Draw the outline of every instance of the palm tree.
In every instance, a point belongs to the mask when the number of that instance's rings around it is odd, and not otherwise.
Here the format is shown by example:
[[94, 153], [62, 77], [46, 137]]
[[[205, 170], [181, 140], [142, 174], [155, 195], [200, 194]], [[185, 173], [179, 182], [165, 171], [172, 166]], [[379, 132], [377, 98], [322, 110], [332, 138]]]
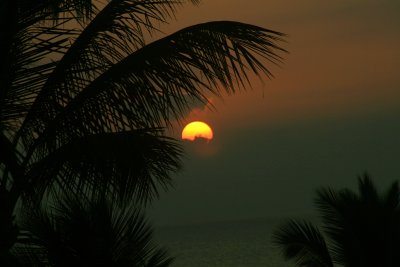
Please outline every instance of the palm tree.
[[389, 188], [386, 193], [380, 196], [368, 175], [358, 178], [359, 194], [347, 189], [338, 191], [327, 188], [317, 191], [315, 202], [322, 219], [323, 233], [316, 226], [309, 222], [297, 220], [290, 220], [279, 227], [273, 235], [273, 241], [281, 250], [285, 258], [295, 260], [297, 266], [310, 266], [331, 267], [336, 265], [353, 267], [360, 266], [366, 267], [371, 266], [400, 266], [400, 189], [398, 183], [394, 182]]
[[17, 204], [21, 197], [33, 197], [37, 201], [51, 201], [60, 190], [74, 191], [78, 194], [109, 195], [120, 200], [129, 199], [144, 204], [157, 197], [159, 188], [167, 189], [171, 182], [171, 175], [180, 168], [181, 149], [176, 140], [165, 135], [164, 128], [171, 126], [172, 121], [181, 119], [194, 100], [207, 101], [207, 94], [218, 94], [224, 90], [230, 93], [249, 84], [247, 73], [272, 75], [262, 62], [262, 58], [275, 64], [281, 62], [280, 52], [286, 51], [277, 45], [285, 37], [282, 33], [243, 23], [228, 21], [209, 22], [191, 26], [149, 43], [146, 38], [157, 31], [156, 24], [167, 22], [175, 13], [177, 7], [185, 1], [167, 0], [109, 0], [105, 6], [91, 4], [91, 0], [18, 0], [4, 0], [0, 5], [2, 33], [1, 46], [2, 60], [0, 64], [0, 237], [0, 256], [14, 244], [18, 230], [13, 222]]
[[28, 266], [48, 266], [63, 267], [72, 266], [99, 267], [103, 266], [112, 267], [161, 267], [168, 266], [173, 261], [167, 255], [165, 250], [154, 245], [152, 238], [152, 231], [139, 209], [128, 203], [122, 206], [103, 197], [87, 199], [83, 197], [78, 198], [70, 194], [58, 199], [53, 208], [45, 207], [38, 209], [27, 209], [21, 224], [22, 228], [29, 234], [28, 243], [16, 247], [20, 262]]

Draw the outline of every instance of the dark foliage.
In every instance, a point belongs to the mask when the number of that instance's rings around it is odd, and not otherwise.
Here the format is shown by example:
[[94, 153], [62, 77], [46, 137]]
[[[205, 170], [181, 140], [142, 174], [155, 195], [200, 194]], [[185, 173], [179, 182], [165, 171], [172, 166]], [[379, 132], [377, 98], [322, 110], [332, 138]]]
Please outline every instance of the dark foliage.
[[93, 197], [87, 199], [82, 196], [79, 198], [67, 195], [59, 198], [52, 208], [47, 207], [28, 209], [21, 224], [28, 238], [13, 249], [18, 253], [21, 264], [28, 265], [65, 267], [73, 266], [98, 267], [102, 266], [113, 267], [131, 267], [135, 266], [158, 267], [168, 266], [172, 261], [165, 250], [157, 247], [152, 240], [152, 231], [139, 209], [129, 203], [120, 206], [103, 198]]
[[[3, 0], [0, 6], [0, 163], [0, 264], [14, 264], [9, 249], [16, 243], [18, 230], [15, 219], [16, 206], [47, 204], [65, 192], [94, 197], [103, 196], [122, 205], [129, 201], [143, 206], [158, 196], [160, 190], [168, 189], [171, 184], [171, 175], [180, 169], [182, 151], [177, 141], [166, 136], [165, 130], [173, 121], [181, 119], [194, 100], [207, 101], [206, 94], [218, 95], [224, 91], [231, 93], [249, 84], [248, 73], [272, 75], [261, 60], [274, 64], [281, 63], [281, 53], [286, 51], [277, 44], [283, 41], [284, 34], [244, 23], [225, 21], [210, 22], [188, 27], [157, 40], [153, 40], [159, 24], [168, 22], [174, 15], [180, 5], [186, 2], [197, 4], [199, 0], [111, 0], [107, 1], [75, 0]], [[157, 263], [158, 255], [148, 261]]]
[[359, 194], [347, 189], [336, 191], [330, 188], [325, 188], [318, 190], [315, 202], [322, 219], [322, 229], [326, 235], [325, 239], [317, 227], [308, 222], [290, 221], [283, 225], [275, 231], [273, 239], [275, 244], [281, 249], [286, 259], [295, 259], [297, 266], [332, 266], [336, 265], [353, 267], [382, 266], [388, 267], [400, 266], [400, 189], [397, 182], [393, 183], [384, 195], [380, 195], [368, 175], [359, 178]]

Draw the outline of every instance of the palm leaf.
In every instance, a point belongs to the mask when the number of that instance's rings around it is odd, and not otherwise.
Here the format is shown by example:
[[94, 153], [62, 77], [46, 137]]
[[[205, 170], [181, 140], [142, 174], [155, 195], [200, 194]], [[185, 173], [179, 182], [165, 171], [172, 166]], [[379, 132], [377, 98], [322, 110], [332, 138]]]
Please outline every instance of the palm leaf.
[[28, 192], [37, 190], [35, 194], [41, 196], [49, 188], [60, 186], [64, 188], [73, 188], [78, 191], [84, 190], [93, 190], [99, 194], [112, 192], [118, 195], [120, 199], [129, 198], [145, 203], [158, 196], [160, 186], [165, 189], [172, 184], [170, 175], [180, 169], [181, 149], [173, 139], [160, 135], [162, 132], [152, 129], [92, 135], [76, 139], [56, 150], [33, 166], [27, 175], [30, 179]]
[[218, 95], [222, 89], [217, 87], [220, 83], [229, 92], [234, 92], [234, 81], [244, 84], [241, 75], [246, 76], [246, 67], [250, 68], [258, 75], [260, 71], [269, 74], [268, 70], [253, 54], [261, 54], [273, 62], [278, 62], [281, 57], [274, 52], [281, 50], [274, 42], [281, 40], [282, 34], [246, 24], [234, 22], [212, 22], [189, 27], [144, 47], [113, 66], [94, 81], [65, 106], [62, 110], [50, 123], [36, 141], [36, 145], [43, 145], [47, 142], [64, 144], [56, 133], [70, 133], [72, 138], [76, 135], [80, 136], [90, 133], [108, 132], [145, 127], [157, 127], [162, 126], [173, 118], [181, 118], [188, 107], [191, 99], [206, 101], [203, 89]]
[[351, 262], [354, 258], [352, 255], [360, 253], [360, 244], [357, 243], [362, 232], [360, 228], [360, 220], [363, 217], [360, 202], [358, 196], [350, 190], [344, 190], [337, 192], [330, 188], [317, 190], [317, 196], [314, 200], [324, 224], [324, 229], [331, 241], [330, 249], [335, 263], [344, 264]]
[[38, 209], [30, 208], [24, 217], [24, 228], [28, 230], [32, 236], [31, 241], [25, 245], [25, 252], [29, 254], [29, 247], [34, 252], [41, 247], [46, 253], [46, 257], [39, 260], [49, 262], [55, 266], [97, 266], [101, 264], [105, 266], [149, 266], [166, 266], [173, 260], [168, 257], [165, 250], [156, 246], [152, 240], [152, 230], [139, 210], [132, 206], [125, 205], [119, 206], [114, 202], [110, 202], [103, 198], [88, 199], [82, 196], [67, 195], [57, 201], [54, 208], [44, 207]]
[[379, 198], [377, 190], [371, 179], [368, 174], [364, 174], [364, 175], [358, 178], [358, 186], [359, 190], [360, 200], [370, 205], [373, 204], [379, 205]]
[[69, 48], [67, 53], [61, 60], [36, 99], [35, 104], [32, 108], [31, 116], [28, 116], [23, 129], [30, 129], [28, 136], [34, 131], [40, 132], [43, 125], [48, 123], [58, 113], [60, 108], [64, 106], [97, 77], [113, 65], [144, 45], [145, 32], [151, 32], [155, 30], [154, 23], [165, 22], [167, 18], [174, 14], [175, 8], [182, 1], [160, 0], [115, 0], [110, 2], [94, 18]]
[[400, 235], [398, 224], [399, 220], [398, 212], [395, 207], [398, 206], [398, 192], [394, 184], [389, 192], [390, 196], [379, 197], [377, 190], [369, 177], [366, 175], [358, 179], [359, 185], [359, 195], [349, 190], [344, 190], [337, 192], [331, 189], [321, 189], [317, 193], [316, 203], [321, 214], [324, 225], [324, 229], [331, 241], [331, 250], [334, 262], [344, 266], [355, 266], [360, 264], [364, 266], [371, 265], [369, 266], [379, 265], [381, 261], [391, 262], [394, 258], [392, 249], [399, 247], [389, 240], [397, 239]]
[[58, 18], [63, 17], [68, 13], [74, 13], [76, 18], [78, 18], [82, 20], [91, 18], [93, 14], [93, 9], [94, 5], [92, 0], [34, 0], [36, 1], [28, 0], [20, 0], [18, 3], [20, 21], [25, 23], [29, 21], [31, 25], [45, 19], [57, 20]]
[[383, 198], [382, 201], [383, 202], [385, 207], [389, 208], [392, 212], [397, 213], [399, 213], [400, 205], [400, 189], [398, 181], [394, 181], [390, 186]]
[[20, 1], [3, 1], [1, 8], [1, 28], [2, 38], [1, 42], [2, 52], [1, 73], [6, 75], [1, 76], [2, 88], [0, 95], [0, 118], [3, 125], [7, 128], [17, 128], [19, 124], [15, 125], [13, 124], [25, 116], [27, 111], [36, 95], [37, 90], [32, 90], [33, 87], [41, 87], [47, 78], [45, 74], [53, 70], [54, 64], [44, 61], [45, 57], [56, 52], [65, 51], [65, 44], [66, 40], [65, 36], [71, 34], [72, 30], [64, 28], [64, 24], [72, 20], [65, 17], [60, 20], [55, 20], [49, 17], [56, 17], [62, 13], [70, 12], [74, 10], [78, 13], [83, 14], [89, 14], [92, 6], [90, 0], [76, 0], [72, 1], [58, 0], [49, 0], [33, 1], [24, 0]]
[[[21, 123], [27, 114], [39, 91], [40, 91], [57, 64], [57, 55], [64, 53], [67, 48], [70, 35], [76, 34], [76, 32], [66, 29], [59, 29], [69, 21], [64, 20], [50, 27], [42, 27], [35, 25], [30, 26], [11, 33], [8, 40], [9, 44], [4, 44], [6, 51], [5, 59], [1, 64], [1, 68], [5, 69], [4, 74], [1, 78], [3, 85], [0, 96], [0, 122], [3, 128], [8, 131], [14, 132], [20, 127]], [[53, 57], [53, 61], [49, 61], [46, 57]]]
[[328, 267], [333, 267], [333, 265], [327, 246], [323, 237], [318, 228], [314, 226], [310, 223], [305, 221], [300, 221], [290, 220], [282, 225], [274, 232], [273, 241], [282, 251], [285, 258], [294, 260], [298, 266]]

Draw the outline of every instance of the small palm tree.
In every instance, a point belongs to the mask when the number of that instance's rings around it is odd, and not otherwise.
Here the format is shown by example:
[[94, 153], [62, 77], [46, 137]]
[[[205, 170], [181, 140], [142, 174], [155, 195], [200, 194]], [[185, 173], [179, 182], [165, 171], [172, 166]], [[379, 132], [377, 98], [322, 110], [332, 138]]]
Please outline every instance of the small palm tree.
[[335, 191], [329, 188], [318, 190], [315, 202], [322, 219], [323, 231], [326, 237], [322, 234], [318, 227], [306, 221], [291, 220], [280, 226], [273, 235], [273, 241], [282, 251], [285, 258], [295, 260], [297, 266], [309, 266], [332, 267], [336, 265], [353, 267], [382, 266], [388, 267], [393, 266], [400, 266], [400, 189], [397, 182], [393, 183], [385, 194], [380, 197], [370, 178], [366, 175], [359, 178], [359, 195], [347, 189], [339, 191]]
[[37, 209], [27, 209], [21, 225], [25, 232], [25, 236], [29, 236], [26, 243], [13, 248], [19, 257], [20, 263], [29, 266], [45, 266], [66, 267], [72, 266], [99, 267], [103, 266], [112, 267], [161, 267], [168, 266], [173, 261], [167, 255], [165, 250], [157, 247], [152, 240], [152, 232], [139, 209], [128, 202], [121, 206], [104, 198], [96, 198], [88, 199], [82, 196], [78, 199], [75, 195], [67, 195], [67, 197], [59, 197], [52, 209], [47, 206]]

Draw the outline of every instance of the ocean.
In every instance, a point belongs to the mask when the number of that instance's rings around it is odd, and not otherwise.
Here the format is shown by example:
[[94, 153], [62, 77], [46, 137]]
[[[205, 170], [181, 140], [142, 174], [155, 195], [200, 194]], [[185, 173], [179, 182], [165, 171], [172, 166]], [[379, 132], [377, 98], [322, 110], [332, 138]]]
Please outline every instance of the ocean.
[[159, 244], [167, 248], [171, 255], [176, 258], [171, 267], [262, 267], [284, 267], [294, 266], [293, 263], [284, 261], [279, 252], [271, 243], [271, 235], [277, 224], [277, 220], [263, 219], [256, 220], [226, 221], [192, 224], [175, 226], [169, 226], [157, 227], [155, 233], [155, 238]]

